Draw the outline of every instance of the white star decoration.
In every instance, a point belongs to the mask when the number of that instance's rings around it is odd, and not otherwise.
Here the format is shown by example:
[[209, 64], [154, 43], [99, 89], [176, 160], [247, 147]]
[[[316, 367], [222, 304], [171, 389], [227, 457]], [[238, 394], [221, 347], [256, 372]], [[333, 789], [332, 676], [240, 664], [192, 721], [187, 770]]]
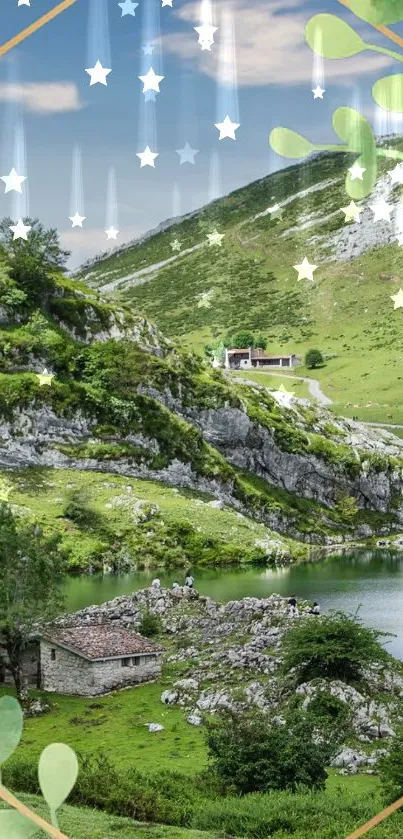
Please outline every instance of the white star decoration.
[[198, 308], [210, 308], [211, 306], [211, 300], [214, 295], [214, 289], [210, 289], [210, 290], [200, 295], [198, 299]]
[[317, 268], [317, 266], [309, 263], [308, 259], [305, 256], [302, 263], [293, 266], [296, 271], [297, 269], [298, 275], [298, 281], [303, 279], [307, 279], [313, 282], [313, 273]]
[[91, 86], [97, 83], [100, 83], [107, 86], [106, 76], [111, 72], [111, 68], [103, 68], [99, 60], [98, 60], [93, 68], [88, 68], [84, 71], [89, 74], [91, 78], [90, 85]]
[[198, 27], [194, 27], [194, 30], [198, 33], [199, 37], [198, 42], [201, 46], [202, 50], [206, 49], [211, 50], [211, 47], [214, 43], [214, 39], [213, 37], [218, 28], [206, 23], [205, 23]]
[[395, 166], [393, 170], [389, 170], [388, 173], [390, 176], [392, 185], [397, 183], [399, 184], [403, 184], [403, 164], [400, 163]]
[[345, 222], [350, 221], [355, 221], [360, 223], [360, 212], [361, 212], [360, 208], [356, 205], [354, 201], [351, 201], [349, 205], [345, 207], [341, 208], [341, 211], [345, 213]]
[[199, 154], [199, 150], [193, 149], [187, 141], [185, 145], [182, 149], [175, 150], [180, 157], [180, 165], [188, 163], [195, 165], [195, 159], [194, 161], [195, 155]]
[[48, 372], [47, 368], [44, 368], [43, 372], [40, 374], [36, 374], [38, 379], [39, 385], [41, 387], [47, 385], [51, 386], [53, 378], [54, 378], [54, 374]]
[[151, 151], [149, 146], [146, 146], [144, 152], [135, 154], [140, 158], [141, 162], [141, 168], [147, 165], [151, 166], [155, 169], [155, 165], [154, 161], [159, 155], [158, 153], [154, 153]]
[[69, 219], [72, 223], [72, 227], [83, 227], [83, 221], [87, 218], [85, 217], [81, 217], [77, 210], [75, 214], [75, 215], [71, 217], [69, 217]]
[[21, 185], [27, 178], [23, 176], [19, 176], [13, 167], [8, 176], [2, 176], [1, 179], [6, 185], [5, 194], [13, 190], [17, 192], [22, 193]]
[[172, 249], [172, 251], [177, 251], [178, 253], [181, 249], [181, 243], [177, 240], [179, 239], [175, 239], [170, 245]]
[[108, 240], [112, 239], [116, 240], [119, 233], [119, 230], [118, 230], [112, 226], [109, 229], [105, 230], [106, 235]]
[[143, 93], [152, 90], [160, 93], [159, 83], [165, 78], [164, 76], [156, 75], [152, 67], [151, 67], [146, 75], [141, 76], [137, 77], [143, 82]]
[[355, 179], [363, 180], [363, 173], [367, 170], [364, 168], [359, 166], [358, 161], [356, 161], [348, 170], [351, 176], [351, 180], [357, 180]]
[[403, 290], [399, 288], [399, 292], [395, 295], [391, 295], [391, 298], [394, 302], [394, 309], [403, 308]]
[[370, 207], [374, 214], [373, 222], [385, 220], [390, 222], [390, 214], [393, 208], [386, 202], [384, 198], [380, 198], [376, 204], [370, 205]]
[[162, 7], [167, 6], [168, 6], [172, 7], [173, 3], [173, 0], [162, 0]]
[[221, 247], [222, 243], [221, 241], [224, 237], [224, 234], [220, 234], [217, 230], [214, 230], [212, 234], [207, 234], [207, 237], [209, 241], [209, 246], [217, 245]]
[[231, 121], [230, 117], [227, 115], [222, 123], [215, 124], [215, 127], [220, 131], [220, 135], [219, 139], [221, 140], [227, 137], [231, 139], [236, 139], [235, 135], [235, 131], [240, 127], [240, 124], [237, 124]]
[[27, 240], [27, 233], [31, 230], [31, 226], [27, 225], [24, 225], [23, 220], [20, 218], [17, 223], [17, 225], [11, 225], [9, 229], [13, 232], [13, 239], [16, 240], [20, 238]]
[[135, 15], [135, 9], [137, 8], [139, 4], [134, 2], [132, 1], [134, 0], [124, 0], [124, 2], [119, 2], [118, 4], [122, 10], [122, 17], [126, 15], [136, 16]]
[[146, 44], [142, 46], [142, 48], [144, 55], [152, 55], [154, 51], [154, 47], [152, 43], [151, 42], [147, 42]]
[[18, 7], [24, 5], [30, 7], [30, 0], [18, 0]]
[[323, 99], [323, 94], [326, 92], [324, 88], [323, 90], [320, 85], [316, 85], [318, 86], [314, 89], [312, 89], [312, 91], [314, 95], [314, 99], [319, 99], [317, 98]]

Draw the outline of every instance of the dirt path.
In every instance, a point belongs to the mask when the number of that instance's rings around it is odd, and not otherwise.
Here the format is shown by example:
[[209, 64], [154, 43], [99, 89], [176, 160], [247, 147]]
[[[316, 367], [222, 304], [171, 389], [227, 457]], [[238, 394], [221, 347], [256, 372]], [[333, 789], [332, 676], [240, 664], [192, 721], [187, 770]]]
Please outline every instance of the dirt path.
[[294, 375], [292, 374], [270, 371], [270, 375], [275, 376], [281, 376], [288, 379], [293, 379], [305, 382], [308, 386], [309, 391], [310, 395], [318, 401], [321, 405], [325, 407], [332, 404], [332, 400], [323, 393], [321, 389], [320, 384], [316, 379]]

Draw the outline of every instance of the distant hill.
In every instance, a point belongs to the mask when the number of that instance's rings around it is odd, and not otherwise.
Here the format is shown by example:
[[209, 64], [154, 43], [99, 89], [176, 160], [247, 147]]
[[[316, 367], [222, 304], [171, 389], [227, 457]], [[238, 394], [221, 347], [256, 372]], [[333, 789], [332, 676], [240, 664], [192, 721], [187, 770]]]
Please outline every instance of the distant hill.
[[[396, 240], [396, 210], [403, 187], [392, 184], [387, 173], [396, 163], [381, 159], [377, 187], [370, 198], [359, 203], [362, 223], [346, 223], [342, 208], [351, 202], [344, 189], [344, 177], [355, 156], [327, 153], [311, 157], [306, 163], [288, 167], [237, 191], [117, 251], [84, 267], [76, 275], [109, 296], [115, 297], [147, 315], [169, 337], [198, 351], [230, 330], [244, 328], [267, 335], [269, 351], [295, 352], [303, 357], [307, 349], [317, 347], [329, 358], [325, 367], [315, 372], [326, 394], [334, 401], [334, 411], [367, 420], [403, 423], [403, 332], [402, 311], [396, 310], [390, 296], [403, 287], [403, 252]], [[390, 221], [374, 222], [370, 205], [382, 196], [395, 207]], [[313, 281], [299, 280], [293, 265], [301, 263], [304, 257], [317, 266]], [[220, 246], [209, 247], [207, 235], [216, 229], [225, 235]], [[284, 211], [281, 220], [267, 210], [278, 202]], [[387, 145], [403, 149], [400, 138], [390, 138]], [[178, 254], [170, 246], [177, 238], [182, 248]]]

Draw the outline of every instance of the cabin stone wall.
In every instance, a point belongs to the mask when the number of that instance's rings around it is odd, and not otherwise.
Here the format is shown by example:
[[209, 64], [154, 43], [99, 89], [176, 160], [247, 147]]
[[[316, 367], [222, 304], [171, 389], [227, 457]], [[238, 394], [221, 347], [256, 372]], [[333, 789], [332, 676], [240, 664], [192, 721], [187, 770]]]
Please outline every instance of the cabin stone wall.
[[[42, 640], [41, 647], [42, 688], [46, 691], [72, 695], [95, 696], [116, 689], [152, 679], [158, 676], [161, 671], [161, 661], [159, 655], [141, 655], [103, 661], [91, 662], [61, 647]], [[123, 665], [122, 661], [128, 661], [127, 667]]]

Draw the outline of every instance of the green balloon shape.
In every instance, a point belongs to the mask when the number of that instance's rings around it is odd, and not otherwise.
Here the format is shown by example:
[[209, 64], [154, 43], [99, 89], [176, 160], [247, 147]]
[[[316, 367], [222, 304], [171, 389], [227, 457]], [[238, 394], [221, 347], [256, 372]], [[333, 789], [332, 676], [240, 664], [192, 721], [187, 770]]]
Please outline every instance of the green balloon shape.
[[326, 58], [333, 59], [350, 57], [367, 49], [366, 44], [350, 25], [340, 18], [331, 14], [324, 13], [313, 16], [306, 25], [305, 30], [305, 37], [308, 44], [314, 52]]
[[334, 130], [347, 146], [348, 151], [372, 154], [376, 146], [376, 142], [371, 125], [361, 114], [360, 112], [350, 107], [346, 107], [342, 106], [334, 111], [332, 119], [332, 123]]
[[23, 727], [23, 712], [18, 702], [14, 697], [8, 696], [3, 696], [0, 700], [0, 766], [4, 763], [16, 749], [20, 741]]
[[347, 172], [345, 185], [346, 191], [350, 198], [354, 200], [359, 200], [365, 198], [372, 192], [377, 180], [377, 160], [376, 153], [359, 156], [357, 161], [358, 165], [365, 169], [361, 179], [352, 179], [351, 172]]
[[41, 791], [51, 811], [56, 811], [66, 799], [74, 786], [78, 773], [78, 761], [75, 752], [67, 745], [58, 743], [54, 743], [46, 747], [41, 753], [38, 766], [38, 775]]
[[397, 112], [403, 112], [403, 74], [400, 73], [381, 78], [373, 86], [372, 91], [373, 97], [378, 105], [385, 110]]
[[38, 832], [38, 827], [30, 820], [15, 810], [0, 810], [0, 835], [1, 839], [24, 839]]
[[363, 20], [372, 24], [392, 24], [403, 20], [403, 0], [349, 0], [349, 5], [352, 12]]
[[273, 150], [284, 157], [291, 158], [304, 158], [316, 149], [311, 142], [301, 134], [287, 128], [279, 127], [272, 130], [269, 136], [269, 142]]

